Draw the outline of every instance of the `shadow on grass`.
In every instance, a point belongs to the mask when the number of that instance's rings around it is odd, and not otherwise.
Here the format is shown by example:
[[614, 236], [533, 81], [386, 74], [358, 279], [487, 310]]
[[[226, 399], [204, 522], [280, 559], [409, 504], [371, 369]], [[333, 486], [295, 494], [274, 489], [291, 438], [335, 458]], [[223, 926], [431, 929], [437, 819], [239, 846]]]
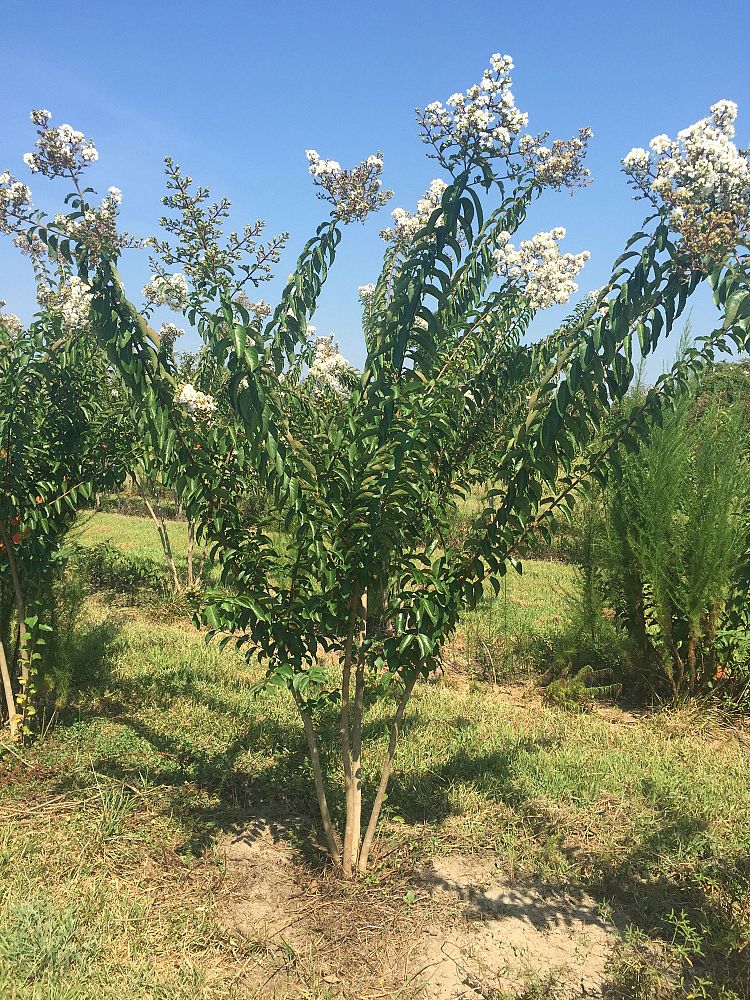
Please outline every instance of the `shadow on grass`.
[[[750, 858], [746, 853], [726, 852], [714, 840], [709, 822], [704, 816], [687, 814], [678, 789], [657, 789], [644, 780], [644, 789], [662, 818], [659, 827], [633, 845], [631, 850], [618, 857], [593, 860], [593, 871], [589, 879], [590, 890], [601, 898], [611, 899], [626, 913], [630, 922], [650, 936], [687, 949], [680, 957], [682, 972], [687, 978], [707, 976], [715, 986], [729, 989], [744, 1000], [750, 997]], [[685, 935], [683, 918], [694, 931], [701, 950], [690, 952], [690, 935]]]
[[[307, 746], [296, 714], [269, 716], [236, 696], [243, 686], [227, 677], [210, 686], [204, 664], [187, 662], [155, 674], [134, 678], [116, 673], [108, 649], [119, 637], [116, 623], [109, 622], [91, 631], [81, 643], [80, 656], [87, 666], [78, 672], [79, 692], [60, 722], [85, 723], [107, 719], [128, 730], [136, 739], [92, 739], [91, 766], [96, 772], [133, 786], [146, 778], [164, 799], [164, 806], [177, 820], [184, 833], [183, 851], [198, 856], [220, 836], [260, 814], [270, 823], [285, 822], [290, 815], [299, 817], [310, 841], [317, 844], [318, 814], [310, 777]], [[458, 811], [449, 789], [457, 782], [491, 785], [497, 793], [511, 797], [514, 760], [521, 749], [530, 750], [550, 743], [527, 740], [506, 751], [475, 754], [461, 749], [439, 768], [427, 768], [417, 781], [409, 784], [397, 767], [389, 795], [389, 805], [411, 821], [438, 823]], [[317, 720], [322, 757], [337, 768], [336, 750], [339, 722], [335, 706], [318, 714]], [[235, 720], [229, 740], [218, 748], [206, 729], [206, 717]], [[403, 739], [431, 725], [431, 720], [417, 711], [404, 720]], [[200, 711], [201, 721], [193, 739], [189, 725], [177, 725], [171, 713], [177, 705], [182, 715]], [[343, 796], [335, 781], [329, 790], [331, 811], [340, 825], [343, 818]], [[382, 740], [387, 724], [381, 719], [365, 724], [364, 741]], [[364, 791], [365, 803], [373, 799], [375, 778], [368, 775]], [[61, 776], [61, 791], [77, 786], [73, 774]], [[458, 718], [451, 729], [458, 733], [471, 727], [470, 720]]]
[[[306, 742], [295, 716], [268, 718], [232, 697], [242, 686], [229, 679], [209, 687], [204, 666], [188, 662], [156, 676], [127, 679], [115, 672], [113, 648], [121, 626], [109, 620], [81, 634], [76, 652], [78, 692], [72, 707], [62, 715], [61, 722], [105, 717], [130, 731], [160, 761], [153, 771], [146, 765], [150, 787], [156, 789], [183, 832], [182, 852], [199, 856], [222, 835], [250, 849], [256, 839], [270, 836], [274, 842], [294, 843], [313, 870], [326, 863], [319, 847], [317, 810], [310, 779]], [[722, 856], [721, 847], [711, 842], [709, 824], [703, 816], [686, 813], [680, 791], [651, 786], [644, 777], [642, 792], [660, 819], [657, 829], [642, 834], [629, 850], [609, 854], [606, 847], [586, 856], [566, 850], [572, 877], [596, 898], [613, 900], [635, 927], [669, 940], [675, 931], [668, 914], [684, 910], [693, 927], [704, 929], [707, 968], [723, 963], [721, 980], [750, 997], [750, 947], [745, 948], [740, 925], [750, 882], [750, 859]], [[537, 800], [530, 804], [520, 781], [519, 754], [528, 759], [560, 743], [562, 736], [525, 737], [491, 751], [457, 737], [455, 749], [437, 765], [422, 759], [413, 767], [400, 766], [398, 756], [387, 808], [405, 818], [406, 824], [435, 825], [462, 811], [454, 790], [461, 786], [515, 812], [539, 845], [561, 834], [556, 815]], [[177, 702], [195, 705], [217, 719], [242, 717], [226, 744], [219, 749], [203, 746], [180, 734], [169, 713]], [[101, 752], [91, 761], [97, 772], [134, 785], [143, 775], [145, 752], [129, 754]], [[318, 717], [322, 755], [334, 765], [338, 719], [334, 708]], [[498, 902], [468, 889], [465, 901], [477, 917], [493, 911]], [[416, 707], [404, 724], [404, 740], [434, 723]], [[342, 819], [341, 790], [332, 789], [330, 805], [338, 823]], [[452, 719], [449, 731], [458, 737], [473, 724], [468, 719]], [[383, 720], [366, 725], [365, 739], [382, 738]], [[75, 787], [74, 775], [59, 777], [60, 790]], [[528, 908], [528, 899], [502, 901], [502, 906]], [[365, 800], [372, 800], [372, 780], [365, 787]]]

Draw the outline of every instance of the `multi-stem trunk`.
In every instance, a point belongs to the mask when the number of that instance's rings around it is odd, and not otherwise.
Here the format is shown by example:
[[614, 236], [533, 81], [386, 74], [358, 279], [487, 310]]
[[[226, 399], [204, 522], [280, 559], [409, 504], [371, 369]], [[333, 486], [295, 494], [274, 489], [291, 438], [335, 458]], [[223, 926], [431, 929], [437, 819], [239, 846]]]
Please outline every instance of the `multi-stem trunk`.
[[[407, 680], [390, 726], [389, 741], [364, 836], [361, 832], [362, 818], [361, 764], [362, 760], [362, 724], [364, 684], [364, 664], [357, 661], [355, 673], [355, 704], [347, 706], [352, 710], [352, 728], [341, 732], [343, 757], [345, 766], [345, 825], [343, 842], [340, 842], [329, 811], [319, 747], [312, 717], [303, 700], [296, 693], [294, 696], [302, 719], [309, 750], [315, 788], [327, 847], [334, 864], [339, 865], [345, 878], [351, 878], [356, 873], [364, 874], [368, 870], [369, 859], [392, 771], [396, 748], [406, 708], [418, 676], [416, 671]], [[351, 682], [351, 662], [348, 675]]]

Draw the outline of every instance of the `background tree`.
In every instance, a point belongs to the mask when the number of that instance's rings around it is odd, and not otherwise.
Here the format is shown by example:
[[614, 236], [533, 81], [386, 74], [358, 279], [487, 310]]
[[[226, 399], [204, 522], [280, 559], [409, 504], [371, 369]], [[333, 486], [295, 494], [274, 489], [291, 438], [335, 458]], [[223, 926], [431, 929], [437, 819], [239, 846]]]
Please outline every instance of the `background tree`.
[[68, 344], [61, 340], [58, 320], [46, 313], [28, 330], [0, 315], [0, 581], [0, 668], [4, 694], [3, 719], [13, 737], [23, 737], [31, 731], [41, 685], [49, 686], [59, 668], [54, 629], [56, 607], [55, 582], [66, 555], [65, 537], [82, 505], [89, 503], [96, 491], [118, 485], [124, 476], [123, 433], [126, 420], [123, 397], [118, 396], [119, 375], [110, 371], [100, 348], [85, 337]]

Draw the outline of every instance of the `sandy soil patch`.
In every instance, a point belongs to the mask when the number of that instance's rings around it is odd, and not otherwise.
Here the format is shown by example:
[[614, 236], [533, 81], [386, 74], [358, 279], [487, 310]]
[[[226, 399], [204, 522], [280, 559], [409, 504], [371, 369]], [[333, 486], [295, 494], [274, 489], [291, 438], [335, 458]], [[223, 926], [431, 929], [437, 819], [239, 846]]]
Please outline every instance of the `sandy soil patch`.
[[247, 943], [252, 957], [247, 966], [243, 987], [261, 998], [323, 996], [370, 1000], [421, 998], [425, 1000], [495, 1000], [520, 996], [534, 983], [544, 979], [554, 986], [556, 1000], [600, 996], [605, 963], [618, 929], [602, 916], [594, 900], [572, 889], [503, 881], [492, 858], [454, 854], [427, 862], [419, 872], [396, 873], [378, 884], [344, 883], [323, 863], [319, 844], [299, 837], [302, 826], [295, 817], [274, 820], [258, 817], [226, 837], [221, 846], [230, 878], [222, 909], [222, 923]]

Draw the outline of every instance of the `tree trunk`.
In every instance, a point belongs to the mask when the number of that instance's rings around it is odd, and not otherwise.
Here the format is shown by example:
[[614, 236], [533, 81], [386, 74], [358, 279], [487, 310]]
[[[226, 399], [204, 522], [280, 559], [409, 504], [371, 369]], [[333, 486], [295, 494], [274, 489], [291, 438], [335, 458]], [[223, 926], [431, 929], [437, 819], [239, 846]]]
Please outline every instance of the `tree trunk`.
[[146, 494], [144, 489], [141, 485], [138, 480], [133, 477], [134, 482], [156, 527], [166, 562], [172, 578], [174, 592], [179, 593], [182, 588], [174, 559], [168, 534], [164, 519], [157, 515]]
[[360, 852], [357, 867], [359, 872], [364, 873], [367, 869], [369, 856], [387, 789], [390, 776], [398, 738], [405, 710], [418, 676], [416, 671], [409, 679], [399, 702], [391, 727], [389, 744], [386, 756], [381, 772], [380, 780]]
[[0, 639], [0, 673], [2, 680], [6, 704], [8, 713], [9, 727], [11, 738], [16, 740], [18, 732], [18, 716], [13, 688], [12, 681], [6, 657], [4, 645]]
[[360, 847], [361, 835], [362, 795], [362, 727], [364, 704], [365, 663], [359, 658], [356, 663], [355, 680], [354, 719], [352, 737], [352, 775], [353, 789], [352, 802], [353, 814], [351, 818], [352, 842], [352, 865], [357, 866]]
[[331, 819], [327, 801], [318, 744], [311, 716], [299, 696], [295, 694], [295, 700], [302, 719], [309, 750], [317, 799], [327, 846], [331, 857], [335, 864], [341, 864], [341, 850], [337, 834]]
[[4, 523], [0, 522], [0, 538], [4, 545], [9, 564], [14, 591], [18, 624], [18, 644], [17, 648], [20, 659], [21, 673], [21, 684], [25, 694], [29, 685], [31, 651], [28, 647], [28, 631], [26, 623], [26, 603], [11, 540]]
[[[357, 619], [360, 609], [360, 596], [359, 587], [354, 584], [350, 600], [350, 611], [347, 635], [345, 644], [342, 674], [340, 722], [340, 733], [345, 791], [345, 826], [342, 859], [342, 868], [344, 877], [348, 878], [352, 876], [358, 857], [361, 832], [357, 817], [361, 815], [361, 784], [355, 776], [355, 765], [350, 728], [351, 671], [353, 655], [354, 636]], [[361, 760], [357, 760], [356, 766], [359, 777]]]

